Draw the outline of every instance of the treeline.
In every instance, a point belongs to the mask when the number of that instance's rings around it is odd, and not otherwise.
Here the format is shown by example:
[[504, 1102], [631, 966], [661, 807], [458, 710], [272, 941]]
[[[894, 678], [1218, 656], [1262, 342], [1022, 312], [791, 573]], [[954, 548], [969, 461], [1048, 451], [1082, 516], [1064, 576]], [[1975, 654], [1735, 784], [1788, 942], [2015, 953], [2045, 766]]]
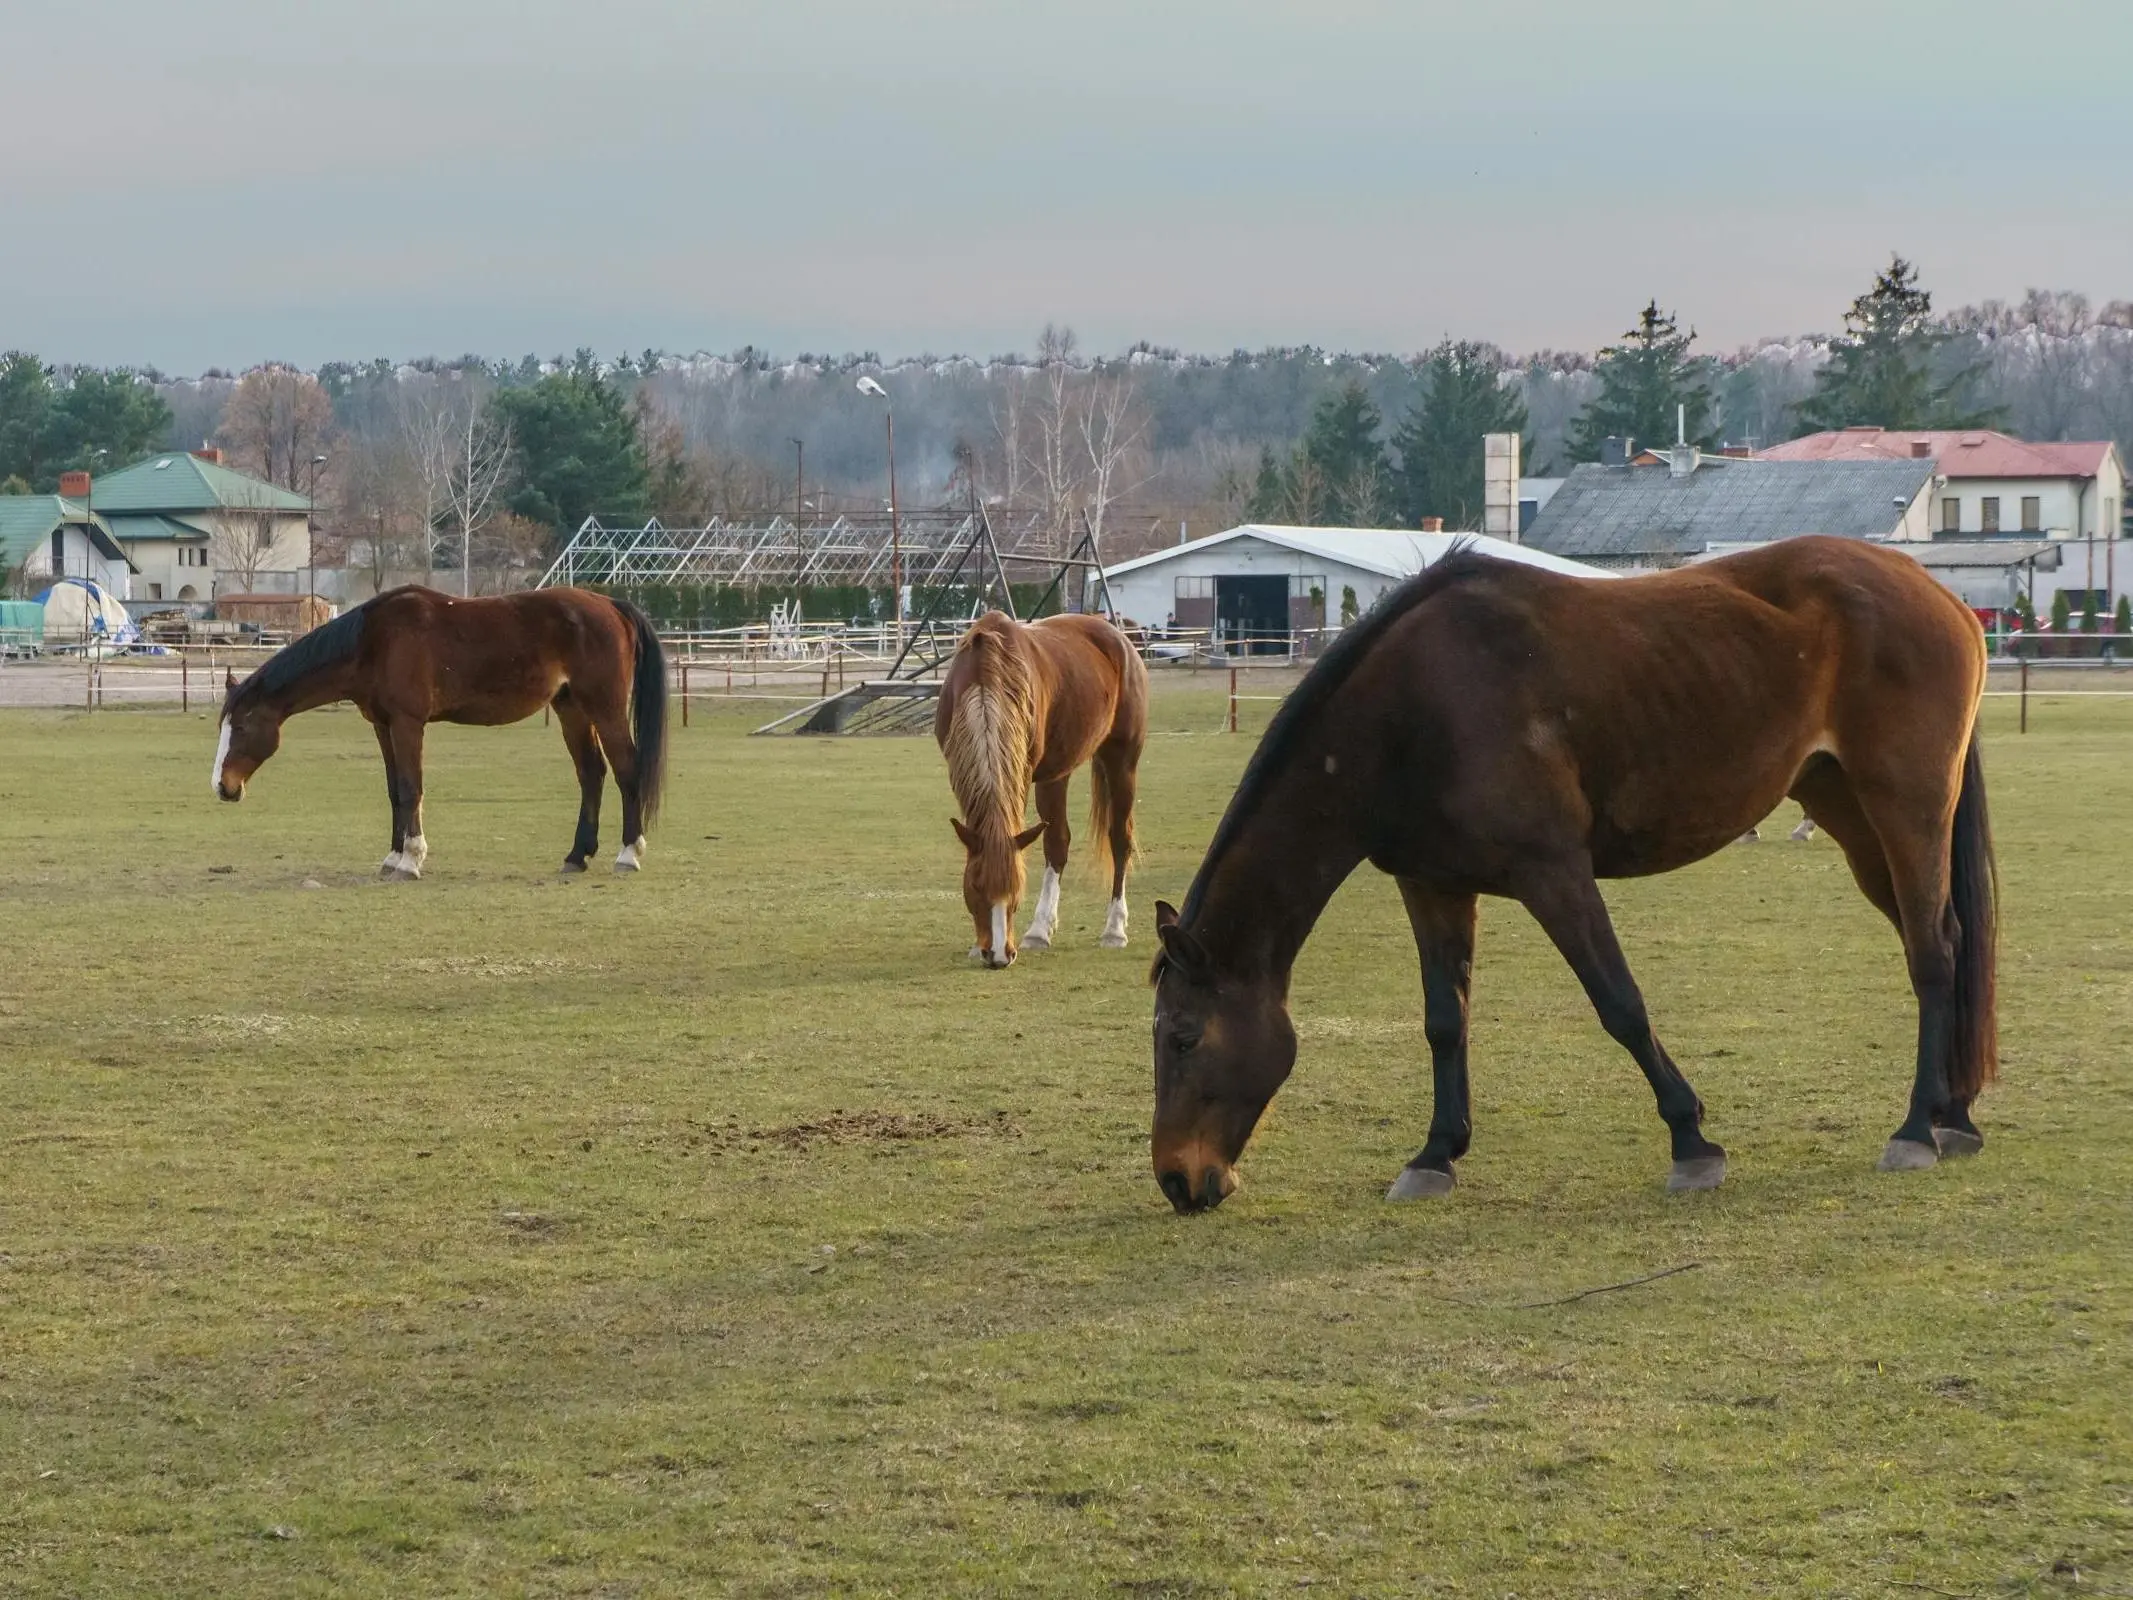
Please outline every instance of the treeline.
[[[1481, 432], [1519, 431], [1529, 476], [1592, 458], [1609, 433], [1670, 444], [1681, 416], [1693, 441], [1764, 446], [1819, 427], [1995, 425], [2030, 438], [2108, 437], [2133, 452], [2133, 305], [2056, 292], [1937, 314], [1913, 267], [1896, 259], [1850, 305], [1841, 332], [1713, 354], [1677, 312], [1648, 302], [1618, 340], [1596, 352], [1514, 356], [1486, 343], [1458, 340], [1409, 358], [1286, 348], [1203, 357], [1147, 346], [1092, 359], [1065, 328], [1047, 328], [1029, 355], [883, 361], [876, 355], [599, 356], [330, 364], [311, 374], [280, 366], [176, 381], [155, 372], [56, 368], [18, 351], [0, 359], [0, 480], [46, 490], [71, 466], [105, 471], [154, 448], [220, 444], [248, 469], [303, 490], [316, 478], [322, 527], [378, 572], [490, 570], [494, 582], [537, 562], [588, 513], [686, 524], [780, 509], [813, 519], [883, 507], [886, 410], [894, 408], [900, 485], [907, 507], [963, 503], [972, 493], [1013, 508], [1030, 537], [1062, 539], [1086, 513], [1115, 554], [1252, 517], [1309, 522], [1478, 524]], [[860, 393], [858, 376], [875, 377], [886, 397]]]

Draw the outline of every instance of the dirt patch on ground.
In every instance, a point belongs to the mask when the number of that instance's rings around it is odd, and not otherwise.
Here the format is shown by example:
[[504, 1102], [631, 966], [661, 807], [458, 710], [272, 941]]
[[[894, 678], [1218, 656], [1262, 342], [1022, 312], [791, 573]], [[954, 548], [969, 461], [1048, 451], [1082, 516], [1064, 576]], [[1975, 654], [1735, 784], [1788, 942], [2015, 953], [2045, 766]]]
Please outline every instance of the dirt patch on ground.
[[735, 1118], [723, 1124], [690, 1120], [691, 1145], [718, 1153], [772, 1149], [804, 1151], [820, 1146], [881, 1146], [966, 1138], [1020, 1138], [1022, 1130], [1003, 1110], [976, 1117], [950, 1117], [937, 1114], [866, 1110], [833, 1112], [819, 1119], [772, 1127], [743, 1128]]

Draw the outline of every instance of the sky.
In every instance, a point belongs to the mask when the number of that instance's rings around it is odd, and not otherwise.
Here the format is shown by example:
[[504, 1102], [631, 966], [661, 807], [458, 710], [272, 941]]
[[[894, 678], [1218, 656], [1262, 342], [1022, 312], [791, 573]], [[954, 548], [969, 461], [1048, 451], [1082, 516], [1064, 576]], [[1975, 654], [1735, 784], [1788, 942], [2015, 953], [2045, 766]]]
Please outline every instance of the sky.
[[309, 0], [0, 0], [8, 79], [0, 171], [0, 348], [182, 373], [261, 362], [635, 350], [996, 354], [1029, 349], [1045, 322], [1069, 323], [1093, 352], [1151, 342], [1210, 353], [1282, 343], [1407, 353], [1456, 335], [1525, 350], [1596, 348], [1655, 296], [1715, 347], [1832, 328], [1892, 251], [1914, 258], [1942, 307], [2051, 287], [2133, 299], [2133, 106], [2122, 90], [2133, 20], [2126, 0], [1880, 1], [1497, 0], [1492, 5], [1358, 0], [901, 0]]

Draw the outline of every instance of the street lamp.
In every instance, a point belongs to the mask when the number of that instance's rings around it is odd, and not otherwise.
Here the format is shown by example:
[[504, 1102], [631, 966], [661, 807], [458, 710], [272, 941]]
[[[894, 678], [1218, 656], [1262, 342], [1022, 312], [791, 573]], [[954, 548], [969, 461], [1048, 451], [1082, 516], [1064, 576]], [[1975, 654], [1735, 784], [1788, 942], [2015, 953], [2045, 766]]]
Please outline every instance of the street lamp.
[[901, 560], [900, 523], [897, 495], [894, 445], [893, 406], [884, 387], [870, 375], [861, 375], [856, 386], [861, 395], [882, 400], [885, 406], [892, 534], [892, 583], [894, 598], [897, 643], [900, 651], [904, 641], [904, 607]]
[[306, 588], [309, 604], [302, 608], [303, 614], [299, 619], [303, 626], [299, 631], [308, 631], [310, 614], [316, 610], [315, 573], [315, 512], [316, 490], [319, 471], [327, 463], [328, 457], [321, 453], [313, 456], [309, 464], [309, 491], [307, 500], [306, 551]]

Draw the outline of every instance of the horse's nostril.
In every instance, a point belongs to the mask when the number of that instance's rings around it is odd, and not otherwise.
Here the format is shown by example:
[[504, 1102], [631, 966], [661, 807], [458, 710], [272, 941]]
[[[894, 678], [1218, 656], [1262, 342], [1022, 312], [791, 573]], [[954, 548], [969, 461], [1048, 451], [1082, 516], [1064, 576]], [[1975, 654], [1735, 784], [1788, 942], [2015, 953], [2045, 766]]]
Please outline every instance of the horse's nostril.
[[1183, 1212], [1193, 1209], [1191, 1190], [1188, 1180], [1182, 1172], [1171, 1171], [1160, 1174], [1159, 1185], [1176, 1210]]
[[1226, 1196], [1222, 1180], [1222, 1174], [1219, 1168], [1210, 1167], [1204, 1177], [1202, 1191], [1202, 1202], [1205, 1208], [1212, 1209], [1220, 1205]]

